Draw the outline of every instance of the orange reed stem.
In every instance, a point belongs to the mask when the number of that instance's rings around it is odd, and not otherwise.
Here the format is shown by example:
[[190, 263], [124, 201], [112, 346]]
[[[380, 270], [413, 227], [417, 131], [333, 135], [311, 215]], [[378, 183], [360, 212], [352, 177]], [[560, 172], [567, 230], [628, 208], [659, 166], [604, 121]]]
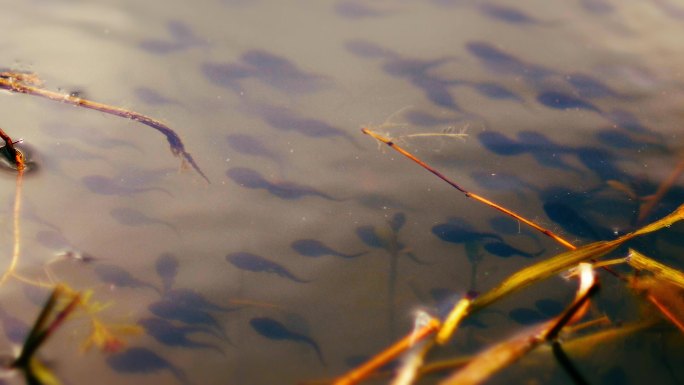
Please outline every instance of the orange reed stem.
[[359, 367], [351, 371], [334, 381], [332, 385], [352, 385], [360, 382], [373, 372], [385, 365], [393, 360], [416, 343], [436, 332], [440, 327], [440, 322], [434, 318], [429, 323], [422, 328], [412, 332], [371, 359]]
[[481, 196], [466, 190], [426, 163], [416, 157], [396, 144], [389, 138], [384, 137], [366, 128], [362, 128], [362, 132], [386, 144], [393, 149], [421, 166], [464, 194], [467, 198], [472, 198], [484, 204], [502, 212], [518, 220], [539, 231], [569, 249], [573, 250], [577, 248], [573, 244], [556, 234], [523, 217], [515, 212], [499, 205]]

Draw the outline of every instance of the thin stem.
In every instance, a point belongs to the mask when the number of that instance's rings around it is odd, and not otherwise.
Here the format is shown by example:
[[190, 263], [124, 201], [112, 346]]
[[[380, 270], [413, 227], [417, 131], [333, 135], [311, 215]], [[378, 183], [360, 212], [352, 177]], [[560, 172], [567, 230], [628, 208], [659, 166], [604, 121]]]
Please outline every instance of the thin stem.
[[522, 222], [548, 236], [567, 248], [573, 250], [577, 248], [573, 244], [563, 238], [552, 232], [523, 217], [515, 212], [497, 204], [477, 194], [470, 192], [451, 180], [440, 172], [402, 148], [395, 143], [389, 138], [384, 137], [366, 128], [362, 128], [363, 133], [369, 135], [375, 139], [386, 144], [393, 149], [421, 166], [464, 194], [467, 198], [472, 198], [484, 204], [502, 212]]
[[427, 325], [420, 329], [414, 331], [380, 353], [359, 367], [349, 372], [345, 375], [335, 380], [332, 385], [350, 385], [357, 384], [379, 368], [390, 362], [416, 343], [435, 333], [439, 329], [440, 325], [439, 321], [432, 319]]
[[561, 346], [559, 342], [555, 341], [552, 345], [552, 349], [554, 356], [561, 366], [571, 378], [576, 385], [588, 385], [588, 383], [577, 369], [570, 359], [564, 351]]
[[16, 180], [15, 196], [13, 212], [13, 247], [12, 258], [9, 266], [0, 279], [0, 285], [2, 285], [14, 272], [19, 261], [21, 249], [21, 239], [20, 220], [21, 204], [23, 173], [23, 169], [18, 169]]

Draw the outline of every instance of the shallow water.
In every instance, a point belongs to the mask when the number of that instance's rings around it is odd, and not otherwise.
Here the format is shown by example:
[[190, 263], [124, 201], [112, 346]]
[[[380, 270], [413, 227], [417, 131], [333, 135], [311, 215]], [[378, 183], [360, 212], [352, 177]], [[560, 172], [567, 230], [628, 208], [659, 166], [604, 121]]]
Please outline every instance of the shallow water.
[[[81, 354], [79, 348], [88, 324], [81, 318], [65, 325], [41, 352], [65, 383], [199, 383], [270, 384], [334, 377], [410, 330], [415, 310], [424, 309], [436, 314], [464, 292], [487, 290], [515, 270], [561, 251], [561, 247], [463, 196], [433, 176], [359, 131], [365, 125], [387, 134], [467, 188], [519, 212], [580, 244], [633, 230], [636, 201], [614, 186], [628, 185], [642, 197], [653, 193], [680, 161], [684, 50], [680, 42], [684, 8], [669, 0], [654, 2], [593, 0], [550, 2], [375, 1], [286, 2], [225, 0], [192, 5], [177, 1], [159, 2], [38, 1], [8, 5], [2, 14], [4, 67], [39, 74], [47, 88], [134, 110], [167, 122], [178, 134], [211, 183], [190, 169], [180, 171], [163, 135], [139, 123], [26, 95], [2, 93], [2, 128], [31, 147], [40, 170], [25, 177], [22, 194], [20, 273], [38, 279], [44, 277], [42, 267], [63, 249], [97, 257], [91, 265], [60, 261], [50, 265], [52, 275], [78, 289], [94, 289], [99, 302], [113, 301], [101, 317], [112, 323], [135, 323], [199, 328], [175, 344], [158, 340], [152, 331], [128, 340], [129, 355], [113, 359], [96, 352]], [[661, 383], [678, 383], [684, 374], [674, 358], [682, 353], [682, 337], [666, 326], [652, 332], [637, 334], [576, 358], [591, 383], [639, 383], [644, 375]], [[554, 313], [572, 299], [575, 283], [553, 279], [497, 305], [459, 333], [448, 355], [471, 353]], [[499, 375], [493, 382], [525, 381], [570, 383], [547, 352], [542, 351]], [[637, 303], [616, 281], [604, 276], [604, 288], [595, 311], [617, 321], [638, 319]], [[30, 326], [46, 293], [34, 293], [31, 301], [23, 284], [11, 279], [0, 293], [0, 308]], [[635, 245], [666, 263], [682, 268], [680, 229], [674, 226], [666, 234]], [[11, 256], [14, 175], [3, 176], [2, 200], [6, 219], [0, 226], [0, 246]], [[188, 289], [220, 307], [191, 312], [172, 294]], [[684, 192], [679, 181], [648, 218], [660, 217], [681, 203]], [[259, 328], [255, 319], [274, 319], [280, 326]], [[429, 133], [465, 134], [453, 136], [408, 136]], [[386, 246], [393, 235], [404, 248]], [[397, 271], [390, 286], [392, 260]], [[474, 274], [470, 262], [481, 259]]]

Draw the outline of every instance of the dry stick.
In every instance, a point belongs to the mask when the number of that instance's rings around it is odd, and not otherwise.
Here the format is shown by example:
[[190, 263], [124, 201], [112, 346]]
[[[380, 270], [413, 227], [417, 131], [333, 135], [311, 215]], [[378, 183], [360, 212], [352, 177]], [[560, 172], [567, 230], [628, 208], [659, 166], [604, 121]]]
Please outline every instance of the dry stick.
[[99, 111], [133, 120], [148, 126], [158, 131], [165, 136], [170, 145], [170, 149], [173, 155], [181, 158], [183, 163], [187, 162], [210, 184], [209, 180], [196, 163], [190, 153], [186, 151], [181, 139], [176, 132], [163, 123], [140, 113], [81, 98], [77, 96], [45, 90], [33, 85], [38, 83], [37, 76], [30, 74], [24, 74], [12, 72], [0, 72], [0, 87], [8, 90], [14, 92], [22, 93], [44, 97], [48, 99]]
[[15, 198], [13, 212], [13, 242], [14, 240], [12, 258], [9, 266], [0, 279], [0, 285], [2, 285], [14, 272], [19, 261], [21, 240], [20, 226], [21, 198], [23, 175], [23, 169], [18, 169], [16, 180]]
[[393, 360], [417, 342], [422, 340], [439, 329], [440, 325], [439, 321], [432, 319], [426, 326], [411, 333], [365, 363], [333, 382], [334, 385], [352, 385], [361, 381], [380, 367]]
[[440, 172], [416, 157], [396, 144], [389, 138], [384, 137], [366, 128], [362, 128], [362, 133], [369, 135], [377, 140], [386, 144], [390, 147], [421, 166], [464, 194], [467, 198], [472, 198], [504, 213], [534, 228], [544, 234], [550, 237], [562, 245], [572, 250], [576, 249], [576, 246], [559, 236], [549, 230], [544, 228], [514, 212], [499, 205], [481, 196], [466, 190], [445, 176]]

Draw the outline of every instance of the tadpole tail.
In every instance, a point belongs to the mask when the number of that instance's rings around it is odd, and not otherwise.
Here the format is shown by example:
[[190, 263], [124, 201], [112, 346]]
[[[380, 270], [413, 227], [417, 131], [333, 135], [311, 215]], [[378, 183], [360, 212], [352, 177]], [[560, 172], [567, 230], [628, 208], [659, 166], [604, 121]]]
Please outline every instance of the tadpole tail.
[[333, 254], [336, 256], [347, 259], [351, 259], [355, 258], [368, 254], [368, 250], [363, 252], [356, 253], [352, 254], [338, 253]]
[[321, 350], [318, 344], [311, 338], [303, 335], [298, 335], [297, 338], [311, 346], [315, 351], [319, 360], [323, 366], [327, 366], [327, 364], [324, 358]]
[[283, 269], [277, 269], [276, 274], [289, 279], [295, 282], [302, 283], [309, 283], [313, 281], [311, 280], [307, 280], [300, 278], [296, 276], [285, 268], [281, 268]]

